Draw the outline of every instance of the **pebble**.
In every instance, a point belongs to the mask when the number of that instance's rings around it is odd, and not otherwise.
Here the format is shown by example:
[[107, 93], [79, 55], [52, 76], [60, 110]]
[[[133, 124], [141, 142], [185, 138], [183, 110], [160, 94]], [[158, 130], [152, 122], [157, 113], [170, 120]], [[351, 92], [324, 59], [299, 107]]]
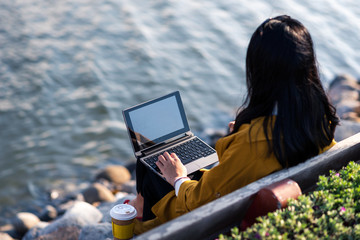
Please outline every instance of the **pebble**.
[[101, 212], [95, 207], [90, 204], [85, 202], [78, 201], [73, 203], [72, 207], [67, 210], [64, 215], [58, 218], [46, 226], [30, 231], [26, 235], [26, 240], [41, 239], [60, 239], [58, 240], [67, 239], [78, 239], [82, 228], [87, 225], [95, 224], [99, 223], [103, 216]]
[[109, 213], [110, 213], [111, 208], [118, 204], [123, 204], [125, 200], [129, 199], [130, 200], [131, 200], [137, 196], [134, 194], [129, 194], [125, 195], [121, 198], [118, 199], [114, 202], [103, 202], [96, 208], [102, 213], [103, 217], [101, 220], [102, 223], [109, 222], [111, 222], [111, 217]]
[[54, 220], [57, 216], [58, 215], [57, 211], [55, 207], [50, 205], [46, 205], [41, 212], [39, 216], [39, 217], [41, 221], [49, 221]]
[[[0, 233], [3, 233], [8, 235], [12, 238], [17, 239], [21, 239], [21, 238], [23, 234], [21, 234], [15, 230], [15, 226], [14, 228], [13, 224], [7, 223], [7, 224], [0, 226]], [[5, 234], [4, 236], [6, 236]], [[1, 237], [0, 239], [1, 240]]]
[[52, 239], [61, 240], [77, 240], [79, 237], [81, 229], [77, 226], [66, 226], [64, 227], [60, 227], [56, 229], [52, 232], [45, 234], [39, 234], [37, 237], [33, 238], [28, 238], [25, 240], [48, 240]]
[[0, 232], [0, 240], [14, 240], [10, 235], [6, 233]]
[[349, 120], [356, 122], [360, 122], [360, 84], [353, 76], [344, 74], [345, 75], [340, 75], [334, 78], [329, 87], [329, 98], [332, 104], [336, 107], [337, 113], [340, 119]]
[[27, 212], [19, 212], [21, 213], [17, 213], [15, 218], [12, 220], [12, 224], [17, 232], [22, 235], [26, 233], [28, 230], [37, 225], [40, 221], [40, 219], [35, 215], [31, 213]]
[[80, 233], [79, 240], [96, 240], [108, 238], [112, 238], [113, 237], [112, 232], [112, 224], [108, 222], [104, 223], [102, 223], [90, 225], [87, 225], [83, 227]]
[[101, 179], [105, 179], [115, 184], [121, 185], [127, 182], [131, 179], [131, 175], [128, 169], [123, 166], [119, 165], [112, 165], [108, 166], [103, 170], [98, 173], [95, 178], [96, 180]]
[[49, 225], [51, 223], [45, 222], [39, 222], [37, 225], [29, 230], [22, 239], [23, 240], [31, 240], [35, 239], [39, 237], [41, 233], [41, 230]]
[[137, 194], [136, 185], [136, 180], [131, 180], [123, 184], [121, 188], [122, 192]]
[[94, 183], [93, 185], [83, 191], [82, 194], [84, 198], [85, 201], [91, 204], [98, 202], [102, 202], [107, 201], [111, 202], [115, 200], [115, 197], [113, 193], [107, 188], [103, 185], [99, 183]]
[[341, 125], [337, 126], [335, 132], [335, 137], [334, 137], [337, 142], [341, 141], [345, 139], [354, 135], [355, 134], [360, 132], [360, 123], [348, 120], [341, 120]]

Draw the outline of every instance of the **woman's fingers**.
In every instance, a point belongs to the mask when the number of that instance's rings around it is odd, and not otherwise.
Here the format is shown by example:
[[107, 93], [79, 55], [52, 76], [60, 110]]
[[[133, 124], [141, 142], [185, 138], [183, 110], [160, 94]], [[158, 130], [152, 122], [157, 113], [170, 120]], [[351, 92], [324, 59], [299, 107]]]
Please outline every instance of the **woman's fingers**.
[[155, 163], [159, 168], [161, 172], [163, 172], [162, 168], [164, 167], [164, 164], [166, 160], [164, 157], [165, 156], [160, 155], [158, 158], [158, 162], [157, 160]]
[[174, 160], [171, 155], [167, 152], [164, 153], [158, 157], [158, 161], [154, 163], [158, 166], [162, 173], [164, 172], [163, 170], [166, 164], [167, 166], [169, 165], [173, 165], [173, 162]]
[[187, 175], [187, 171], [185, 167], [175, 153], [171, 153], [171, 155], [167, 152], [164, 153], [158, 157], [158, 161], [156, 163], [162, 174], [169, 183], [173, 185], [176, 178], [179, 177], [185, 176]]
[[173, 156], [168, 153], [169, 152], [164, 152], [162, 156], [161, 154], [158, 158], [158, 159], [163, 165], [167, 163], [171, 163], [173, 160], [174, 162], [174, 160]]
[[165, 157], [165, 160], [169, 160], [169, 161], [173, 160], [171, 156], [168, 152], [164, 152], [163, 156]]
[[174, 160], [179, 161], [180, 161], [180, 160], [176, 154], [175, 153], [171, 153], [171, 155], [170, 155]]

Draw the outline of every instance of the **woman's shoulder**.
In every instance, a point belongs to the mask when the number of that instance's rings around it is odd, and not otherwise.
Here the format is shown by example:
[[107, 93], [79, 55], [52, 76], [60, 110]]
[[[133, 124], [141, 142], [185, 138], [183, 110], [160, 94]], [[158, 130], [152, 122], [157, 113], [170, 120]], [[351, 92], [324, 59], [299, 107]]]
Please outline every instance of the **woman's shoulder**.
[[[267, 141], [265, 133], [263, 128], [263, 124], [265, 120], [265, 117], [254, 118], [250, 123], [242, 124], [237, 132], [222, 138], [217, 141], [216, 146], [216, 150], [222, 152], [227, 149], [236, 145], [249, 144], [253, 144], [259, 142]], [[269, 124], [268, 139], [272, 139], [271, 132], [271, 127], [274, 121], [274, 118], [270, 118]]]
[[[254, 119], [249, 123], [242, 124], [237, 132], [222, 138], [219, 140], [226, 141], [231, 141], [234, 139], [243, 139], [248, 141], [249, 142], [257, 141], [262, 140], [266, 140], [266, 137], [264, 131], [264, 122], [266, 119], [266, 117], [259, 117]], [[267, 122], [268, 128], [268, 138], [271, 139], [271, 129], [273, 128], [275, 121], [275, 116], [273, 116], [268, 118], [268, 124]]]

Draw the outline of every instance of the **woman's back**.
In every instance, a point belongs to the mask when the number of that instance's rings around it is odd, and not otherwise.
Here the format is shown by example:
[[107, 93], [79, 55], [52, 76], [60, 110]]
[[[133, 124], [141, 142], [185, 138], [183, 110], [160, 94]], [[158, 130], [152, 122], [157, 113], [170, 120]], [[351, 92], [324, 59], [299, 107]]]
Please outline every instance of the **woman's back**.
[[[280, 16], [275, 18], [271, 18], [262, 23], [253, 34], [248, 48], [246, 60], [246, 78], [248, 90], [246, 105], [237, 115], [234, 132], [244, 123], [263, 115], [266, 119], [264, 126], [271, 122], [271, 116], [275, 114], [276, 118], [272, 132], [272, 140], [268, 139], [269, 146], [283, 167], [295, 165], [319, 153], [319, 149], [329, 145], [334, 137], [334, 130], [339, 121], [335, 113], [335, 109], [330, 103], [321, 84], [311, 36], [307, 30], [300, 22], [287, 16]], [[265, 135], [269, 135], [268, 129], [264, 127]]]

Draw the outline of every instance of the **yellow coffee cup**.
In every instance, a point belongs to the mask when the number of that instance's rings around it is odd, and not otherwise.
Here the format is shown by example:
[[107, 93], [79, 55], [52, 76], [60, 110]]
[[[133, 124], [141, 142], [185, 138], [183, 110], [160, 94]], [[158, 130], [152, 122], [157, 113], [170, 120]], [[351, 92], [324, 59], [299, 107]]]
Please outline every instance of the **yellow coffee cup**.
[[134, 227], [134, 220], [137, 214], [137, 213], [136, 209], [132, 206], [127, 204], [119, 204], [115, 206], [110, 210], [110, 215], [112, 219], [112, 228], [114, 240], [125, 240], [130, 239], [133, 237]]

